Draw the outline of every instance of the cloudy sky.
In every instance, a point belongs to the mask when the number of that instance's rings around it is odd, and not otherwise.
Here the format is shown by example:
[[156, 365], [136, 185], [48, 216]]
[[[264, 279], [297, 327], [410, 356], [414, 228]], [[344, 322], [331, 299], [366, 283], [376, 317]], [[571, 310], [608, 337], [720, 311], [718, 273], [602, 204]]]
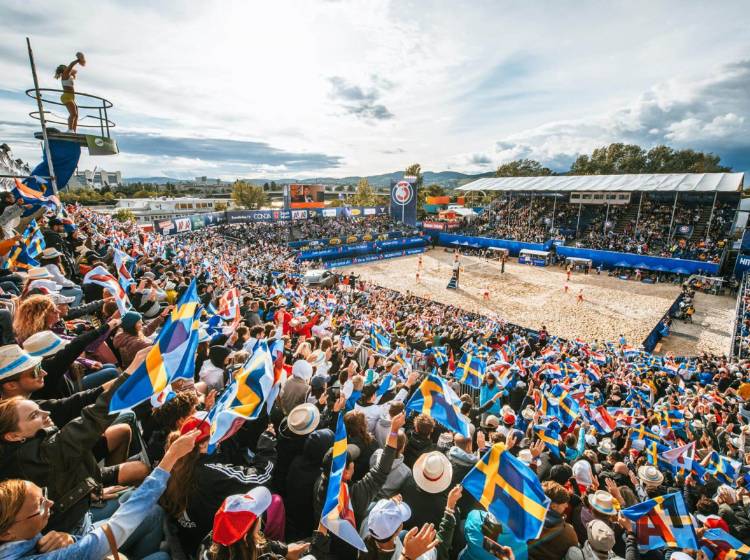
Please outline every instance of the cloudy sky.
[[69, 62], [77, 50], [85, 52], [89, 64], [79, 72], [77, 90], [101, 95], [113, 101], [120, 156], [82, 159], [81, 167], [123, 170], [124, 176], [302, 177], [384, 173], [418, 162], [428, 170], [487, 171], [504, 162], [525, 156], [562, 171], [577, 154], [614, 141], [667, 145], [713, 151], [737, 170], [750, 170], [750, 38], [747, 2], [650, 1], [483, 1], [375, 0], [225, 1], [149, 0], [44, 2], [3, 0], [0, 6], [0, 137], [33, 164], [39, 159], [40, 147], [33, 139], [32, 101], [22, 93], [31, 86], [24, 37], [32, 39], [42, 86], [59, 87], [52, 77], [56, 64]]

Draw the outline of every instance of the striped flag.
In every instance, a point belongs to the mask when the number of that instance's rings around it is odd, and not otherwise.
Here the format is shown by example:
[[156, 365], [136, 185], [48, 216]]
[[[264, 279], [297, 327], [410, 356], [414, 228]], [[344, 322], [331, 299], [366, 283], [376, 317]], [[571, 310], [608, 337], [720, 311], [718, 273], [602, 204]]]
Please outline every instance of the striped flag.
[[100, 265], [90, 270], [85, 276], [82, 283], [83, 285], [92, 284], [100, 286], [114, 297], [117, 306], [121, 314], [125, 314], [131, 307], [128, 297], [124, 290], [120, 284], [109, 271]]
[[636, 524], [636, 534], [640, 553], [661, 548], [697, 549], [698, 545], [693, 523], [681, 494], [677, 492], [652, 499], [622, 510], [621, 513]]
[[321, 523], [334, 534], [355, 548], [367, 552], [367, 548], [357, 531], [357, 526], [350, 500], [348, 486], [343, 480], [343, 473], [346, 467], [347, 449], [347, 437], [343, 410], [338, 417], [332, 455], [331, 470], [329, 475], [326, 496], [322, 511]]

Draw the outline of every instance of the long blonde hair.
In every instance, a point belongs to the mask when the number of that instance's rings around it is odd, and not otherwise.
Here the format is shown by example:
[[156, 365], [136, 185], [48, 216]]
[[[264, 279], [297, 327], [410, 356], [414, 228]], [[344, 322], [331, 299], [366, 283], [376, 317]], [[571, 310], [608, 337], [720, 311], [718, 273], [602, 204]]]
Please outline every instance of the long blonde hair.
[[26, 493], [26, 481], [17, 479], [10, 479], [0, 483], [0, 534], [5, 533], [15, 522], [15, 517], [21, 509], [25, 501]]
[[256, 560], [263, 551], [267, 544], [267, 540], [260, 530], [256, 536], [255, 531], [256, 524], [262, 521], [258, 518], [242, 539], [229, 546], [222, 545], [214, 541], [208, 551], [208, 558], [211, 560]]
[[47, 319], [47, 314], [56, 307], [53, 301], [48, 295], [36, 294], [22, 301], [15, 314], [13, 322], [13, 329], [18, 340], [22, 342], [34, 334], [44, 330], [48, 330]]

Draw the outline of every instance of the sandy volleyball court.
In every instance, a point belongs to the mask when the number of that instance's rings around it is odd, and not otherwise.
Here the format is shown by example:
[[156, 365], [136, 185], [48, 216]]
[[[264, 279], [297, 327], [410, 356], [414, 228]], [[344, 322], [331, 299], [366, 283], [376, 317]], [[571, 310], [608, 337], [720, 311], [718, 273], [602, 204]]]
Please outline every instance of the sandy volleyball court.
[[[536, 267], [518, 264], [514, 258], [506, 263], [504, 275], [500, 273], [500, 262], [463, 255], [459, 290], [447, 290], [454, 255], [439, 248], [423, 254], [423, 266], [418, 284], [416, 278], [418, 255], [345, 268], [374, 283], [403, 292], [409, 291], [420, 296], [492, 316], [496, 315], [509, 321], [526, 327], [537, 328], [544, 324], [553, 335], [588, 340], [617, 340], [621, 333], [635, 345], [643, 341], [680, 292], [679, 286], [668, 284], [644, 284], [633, 281], [623, 281], [605, 275], [573, 273], [570, 282], [566, 282], [565, 271], [557, 267]], [[696, 340], [694, 352], [685, 347], [684, 355], [707, 351], [725, 353], [732, 322], [724, 312], [719, 318], [712, 318], [712, 334]], [[703, 304], [712, 307], [721, 299], [719, 307], [734, 306], [730, 297], [702, 296]], [[576, 301], [581, 290], [584, 298], [582, 304]], [[489, 290], [489, 302], [483, 299], [485, 289]], [[568, 293], [563, 289], [567, 283]]]

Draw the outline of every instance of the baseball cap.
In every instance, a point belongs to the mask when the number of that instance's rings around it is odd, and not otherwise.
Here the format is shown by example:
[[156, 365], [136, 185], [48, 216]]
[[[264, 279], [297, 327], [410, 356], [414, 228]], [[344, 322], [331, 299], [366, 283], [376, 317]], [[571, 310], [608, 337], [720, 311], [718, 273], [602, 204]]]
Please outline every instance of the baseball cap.
[[407, 504], [402, 502], [398, 503], [391, 499], [381, 499], [374, 506], [369, 515], [367, 524], [369, 533], [377, 540], [384, 540], [388, 539], [398, 530], [401, 525], [411, 517], [411, 510]]

